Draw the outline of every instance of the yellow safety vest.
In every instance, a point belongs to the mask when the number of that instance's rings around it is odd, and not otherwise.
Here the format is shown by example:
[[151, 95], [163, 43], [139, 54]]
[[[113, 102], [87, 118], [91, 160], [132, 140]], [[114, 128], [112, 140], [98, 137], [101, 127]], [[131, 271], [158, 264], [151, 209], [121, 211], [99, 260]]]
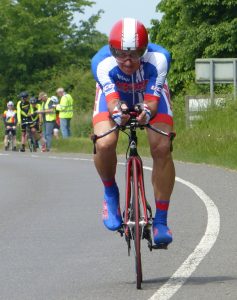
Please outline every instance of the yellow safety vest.
[[[47, 122], [51, 122], [56, 120], [56, 111], [54, 107], [53, 112], [47, 113], [45, 113], [45, 121]], [[49, 108], [49, 102], [51, 101], [50, 98], [48, 98], [43, 108], [44, 110], [48, 110]]]

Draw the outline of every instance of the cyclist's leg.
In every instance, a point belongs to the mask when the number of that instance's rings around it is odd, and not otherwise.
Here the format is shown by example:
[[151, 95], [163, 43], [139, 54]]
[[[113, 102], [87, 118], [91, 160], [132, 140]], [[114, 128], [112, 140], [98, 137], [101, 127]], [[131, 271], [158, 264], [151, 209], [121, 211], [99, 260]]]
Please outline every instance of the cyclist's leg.
[[13, 146], [13, 150], [16, 151], [16, 128], [14, 128], [16, 127], [12, 128], [12, 136]]
[[[25, 151], [26, 137], [27, 139], [26, 132], [26, 125], [22, 125], [21, 128], [21, 147], [20, 151], [23, 152]], [[23, 122], [25, 121], [24, 119]]]
[[8, 142], [8, 133], [9, 131], [6, 127], [5, 131], [4, 142], [5, 150], [7, 150]]
[[[155, 200], [156, 202], [156, 212], [153, 229], [154, 235], [155, 243], [159, 244], [162, 243], [169, 244], [172, 240], [172, 236], [170, 231], [167, 225], [167, 215], [169, 204], [170, 197], [173, 190], [175, 178], [175, 170], [173, 161], [170, 149], [171, 144], [170, 139], [166, 137], [158, 134], [150, 130], [147, 130], [148, 134], [148, 138], [150, 145], [151, 153], [153, 160], [152, 183], [153, 183]], [[157, 116], [151, 121], [152, 125], [158, 128], [167, 132], [172, 131], [173, 127], [173, 121], [172, 114], [168, 98], [164, 90], [163, 92], [159, 104]]]
[[[99, 174], [104, 185], [104, 192], [103, 215], [103, 220], [106, 227], [111, 230], [117, 230], [121, 226], [122, 222], [120, 211], [119, 202], [119, 193], [117, 185], [115, 181], [116, 166], [117, 164], [116, 149], [118, 137], [118, 132], [113, 132], [107, 136], [96, 141], [96, 153], [94, 156], [94, 161], [98, 174]], [[109, 113], [108, 113], [104, 95], [100, 91], [99, 95], [99, 99], [96, 99], [96, 107], [93, 118], [94, 134], [99, 135], [111, 129], [114, 125], [113, 121], [109, 117]]]

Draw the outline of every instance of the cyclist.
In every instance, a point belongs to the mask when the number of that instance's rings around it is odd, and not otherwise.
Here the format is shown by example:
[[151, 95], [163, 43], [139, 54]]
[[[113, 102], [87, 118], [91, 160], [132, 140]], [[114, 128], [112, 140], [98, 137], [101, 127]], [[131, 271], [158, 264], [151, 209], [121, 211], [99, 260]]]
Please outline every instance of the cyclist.
[[11, 130], [12, 135], [13, 147], [13, 151], [16, 151], [16, 133], [17, 117], [17, 113], [15, 109], [14, 108], [14, 103], [11, 101], [10, 100], [7, 104], [7, 110], [4, 111], [3, 115], [3, 119], [5, 127], [5, 135], [4, 140], [5, 150], [8, 150], [8, 135]]
[[38, 142], [39, 140], [41, 144], [41, 148], [42, 152], [45, 152], [46, 150], [46, 142], [42, 134], [42, 114], [39, 114], [40, 109], [41, 111], [41, 106], [39, 102], [38, 104], [38, 99], [34, 97], [32, 97], [30, 98], [31, 110], [32, 110], [31, 119], [33, 123], [32, 132], [34, 132], [36, 139], [37, 145], [38, 147]]
[[34, 124], [28, 125], [24, 123], [33, 121], [31, 120], [31, 116], [32, 110], [29, 100], [29, 96], [27, 92], [25, 91], [23, 92], [21, 92], [19, 96], [20, 96], [21, 100], [17, 102], [17, 117], [18, 123], [21, 127], [21, 145], [22, 143], [20, 150], [21, 152], [25, 152], [26, 134], [26, 127], [29, 126], [32, 128]]
[[[126, 103], [127, 108], [131, 108], [138, 102], [143, 103], [143, 109], [137, 119], [141, 125], [149, 123], [158, 128], [167, 132], [173, 131], [173, 117], [171, 108], [169, 91], [166, 77], [170, 67], [171, 57], [168, 51], [159, 45], [148, 43], [148, 32], [142, 23], [132, 18], [126, 18], [119, 21], [113, 26], [109, 36], [109, 44], [99, 50], [92, 60], [92, 72], [97, 83], [94, 114], [93, 119], [94, 133], [98, 135], [112, 128], [115, 123], [124, 125], [130, 119], [128, 115], [122, 114], [121, 107], [121, 100]], [[170, 198], [174, 186], [175, 172], [172, 156], [170, 150], [171, 143], [169, 138], [158, 134], [150, 130], [147, 130], [148, 139], [153, 162], [152, 181], [156, 206], [156, 212], [153, 224], [154, 243], [159, 244], [168, 244], [172, 242], [172, 234], [167, 224], [167, 216]], [[93, 159], [104, 186], [103, 219], [104, 225], [111, 230], [116, 230], [120, 228], [122, 223], [119, 201], [119, 190], [115, 180], [116, 166], [117, 161], [116, 152], [118, 133], [115, 132], [97, 141], [97, 152]]]

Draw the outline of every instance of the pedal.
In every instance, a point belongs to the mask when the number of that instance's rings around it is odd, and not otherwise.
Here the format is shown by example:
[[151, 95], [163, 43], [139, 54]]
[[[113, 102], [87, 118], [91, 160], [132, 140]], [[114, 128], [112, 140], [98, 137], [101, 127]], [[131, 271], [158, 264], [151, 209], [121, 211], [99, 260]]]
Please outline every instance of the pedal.
[[121, 235], [119, 236], [123, 237], [124, 231], [123, 227], [120, 228], [116, 231]]
[[155, 243], [152, 247], [152, 249], [160, 249], [167, 250], [168, 249], [168, 245], [166, 244], [162, 244], [156, 245]]

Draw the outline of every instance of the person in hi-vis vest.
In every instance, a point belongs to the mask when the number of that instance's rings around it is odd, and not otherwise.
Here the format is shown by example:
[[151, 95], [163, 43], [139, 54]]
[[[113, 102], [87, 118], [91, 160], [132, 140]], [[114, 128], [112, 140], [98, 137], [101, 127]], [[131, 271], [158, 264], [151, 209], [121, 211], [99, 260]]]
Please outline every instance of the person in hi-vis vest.
[[45, 92], [41, 92], [38, 97], [41, 102], [42, 100], [42, 109], [39, 113], [43, 113], [43, 127], [44, 137], [46, 141], [46, 145], [47, 151], [50, 151], [51, 147], [52, 140], [53, 134], [53, 129], [55, 124], [56, 118], [56, 111], [55, 106], [58, 100], [56, 96], [48, 97], [46, 93]]
[[71, 95], [65, 92], [63, 88], [58, 88], [56, 92], [58, 97], [60, 98], [60, 103], [56, 106], [56, 110], [59, 111], [60, 125], [60, 127], [63, 138], [67, 138], [71, 136], [70, 122], [73, 116], [73, 99]]

